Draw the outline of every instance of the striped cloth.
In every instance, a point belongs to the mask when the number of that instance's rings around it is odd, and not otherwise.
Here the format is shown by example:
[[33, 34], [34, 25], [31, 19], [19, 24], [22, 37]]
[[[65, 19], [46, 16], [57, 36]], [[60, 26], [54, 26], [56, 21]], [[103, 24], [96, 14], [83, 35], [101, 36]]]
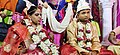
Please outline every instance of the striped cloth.
[[[4, 22], [7, 24], [12, 24], [12, 16], [10, 16], [14, 13], [12, 11], [8, 10], [7, 11], [6, 9], [2, 12], [7, 15], [6, 16], [4, 19]], [[1, 18], [0, 22], [2, 20]]]

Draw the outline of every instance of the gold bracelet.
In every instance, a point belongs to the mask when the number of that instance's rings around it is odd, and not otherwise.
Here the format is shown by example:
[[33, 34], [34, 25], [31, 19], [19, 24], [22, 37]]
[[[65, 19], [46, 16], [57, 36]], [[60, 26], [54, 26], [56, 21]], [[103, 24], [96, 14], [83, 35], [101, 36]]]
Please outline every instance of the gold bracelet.
[[111, 30], [110, 35], [114, 35], [115, 37], [115, 33], [116, 32], [112, 31]]

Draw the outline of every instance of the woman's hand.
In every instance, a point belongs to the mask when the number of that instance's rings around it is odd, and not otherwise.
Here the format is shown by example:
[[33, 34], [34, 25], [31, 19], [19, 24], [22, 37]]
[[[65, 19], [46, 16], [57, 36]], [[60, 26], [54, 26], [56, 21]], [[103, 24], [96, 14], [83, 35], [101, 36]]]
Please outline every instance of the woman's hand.
[[48, 8], [48, 3], [46, 2], [44, 2], [40, 0], [38, 0], [38, 2], [39, 6], [43, 6], [44, 8]]
[[108, 38], [109, 42], [116, 45], [117, 43], [116, 36], [114, 31], [111, 31]]
[[43, 5], [43, 7], [48, 8], [48, 4], [49, 3], [45, 2], [41, 5]]

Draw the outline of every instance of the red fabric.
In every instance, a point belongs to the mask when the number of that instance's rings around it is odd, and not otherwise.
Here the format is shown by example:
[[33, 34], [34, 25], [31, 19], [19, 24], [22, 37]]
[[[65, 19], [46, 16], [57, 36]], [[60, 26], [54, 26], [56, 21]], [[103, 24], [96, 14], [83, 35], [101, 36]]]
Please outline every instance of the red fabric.
[[[8, 33], [1, 48], [0, 55], [15, 55], [18, 50], [18, 47], [21, 42], [26, 38], [28, 31], [26, 27], [20, 23], [16, 23], [16, 24], [9, 28]], [[11, 50], [8, 52], [4, 51], [4, 47], [7, 45], [10, 44], [11, 46]], [[13, 36], [16, 35], [16, 37]]]
[[114, 55], [113, 52], [104, 48], [101, 48], [100, 53], [99, 55]]
[[41, 49], [37, 48], [34, 50], [27, 50], [27, 53], [23, 54], [20, 55], [46, 55]]
[[68, 44], [64, 44], [66, 45], [62, 45], [60, 48], [60, 55], [69, 55], [74, 52], [77, 51], [76, 49]]
[[99, 23], [100, 21], [100, 13], [98, 12], [99, 10], [99, 5], [97, 0], [92, 0], [92, 11], [93, 19]]
[[48, 34], [47, 29], [46, 31], [43, 27], [41, 31], [45, 32], [45, 33], [48, 38]]

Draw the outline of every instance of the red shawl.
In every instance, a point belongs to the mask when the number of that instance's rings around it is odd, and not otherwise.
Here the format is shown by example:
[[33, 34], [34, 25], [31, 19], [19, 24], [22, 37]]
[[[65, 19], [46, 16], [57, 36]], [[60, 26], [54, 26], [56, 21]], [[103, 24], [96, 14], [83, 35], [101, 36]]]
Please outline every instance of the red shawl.
[[[15, 55], [18, 50], [19, 45], [27, 36], [28, 31], [26, 27], [27, 26], [25, 26], [20, 23], [16, 23], [16, 24], [10, 27], [8, 31], [8, 33], [3, 43], [0, 53], [0, 55]], [[4, 47], [7, 45], [8, 45], [9, 43], [11, 48], [9, 52], [4, 51]]]

